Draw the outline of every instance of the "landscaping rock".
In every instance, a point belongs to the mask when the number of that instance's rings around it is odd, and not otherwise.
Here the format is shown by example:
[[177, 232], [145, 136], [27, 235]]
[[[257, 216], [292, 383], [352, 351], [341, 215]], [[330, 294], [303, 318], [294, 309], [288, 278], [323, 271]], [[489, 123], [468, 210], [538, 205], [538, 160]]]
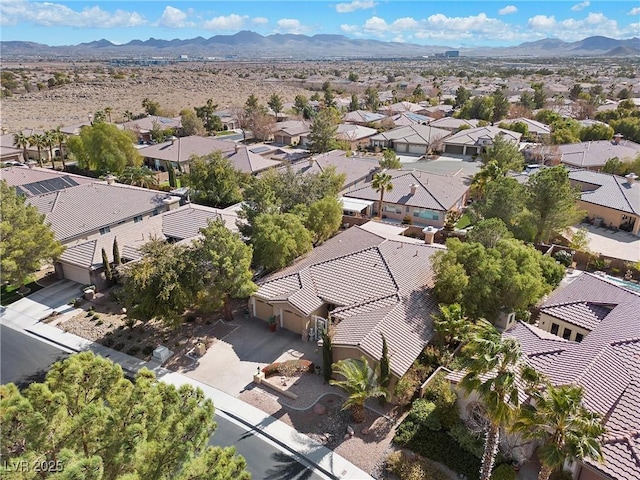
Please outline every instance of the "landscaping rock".
[[326, 407], [322, 404], [318, 402], [315, 405], [313, 408], [314, 413], [318, 415], [324, 415], [326, 412]]
[[349, 425], [348, 424], [346, 431], [347, 429], [347, 434], [350, 436], [354, 436], [355, 432], [353, 428]]

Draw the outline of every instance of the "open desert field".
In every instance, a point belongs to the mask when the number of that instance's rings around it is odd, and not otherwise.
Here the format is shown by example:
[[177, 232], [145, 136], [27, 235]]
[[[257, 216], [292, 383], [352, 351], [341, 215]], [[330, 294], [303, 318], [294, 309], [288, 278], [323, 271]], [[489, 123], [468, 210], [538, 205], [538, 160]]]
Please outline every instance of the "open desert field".
[[[104, 63], [94, 62], [68, 63], [2, 64], [2, 70], [14, 72], [15, 80], [20, 83], [22, 92], [2, 98], [0, 114], [2, 130], [12, 132], [25, 128], [37, 128], [48, 129], [83, 122], [96, 111], [108, 107], [112, 108], [112, 118], [114, 122], [122, 120], [124, 111], [128, 110], [135, 114], [143, 112], [142, 99], [148, 98], [159, 102], [163, 110], [170, 115], [178, 115], [181, 109], [204, 105], [210, 97], [221, 109], [244, 104], [249, 95], [254, 94], [265, 104], [272, 93], [278, 93], [285, 102], [292, 102], [298, 93], [310, 96], [312, 92], [283, 82], [270, 76], [278, 70], [271, 65], [249, 64], [226, 62], [184, 63], [155, 67], [110, 67]], [[49, 87], [51, 79], [61, 84]]]

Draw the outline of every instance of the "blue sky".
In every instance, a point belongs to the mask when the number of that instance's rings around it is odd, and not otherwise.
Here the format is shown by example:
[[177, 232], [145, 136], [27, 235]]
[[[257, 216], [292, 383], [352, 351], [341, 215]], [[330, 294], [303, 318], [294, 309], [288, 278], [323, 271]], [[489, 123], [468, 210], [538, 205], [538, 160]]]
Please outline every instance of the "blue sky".
[[368, 0], [336, 1], [198, 1], [175, 0], [167, 2], [144, 0], [126, 2], [116, 1], [62, 1], [0, 0], [0, 39], [5, 40], [24, 40], [56, 45], [76, 44], [105, 38], [115, 43], [125, 43], [133, 39], [210, 37], [217, 34], [232, 34], [242, 30], [251, 30], [266, 35], [274, 33], [323, 34], [340, 34], [352, 38], [363, 38], [455, 47], [487, 45], [491, 46], [512, 45], [548, 37], [572, 41], [595, 35], [602, 35], [614, 38], [629, 38], [640, 35], [640, 5], [637, 0], [625, 1], [534, 1], [432, 1]]

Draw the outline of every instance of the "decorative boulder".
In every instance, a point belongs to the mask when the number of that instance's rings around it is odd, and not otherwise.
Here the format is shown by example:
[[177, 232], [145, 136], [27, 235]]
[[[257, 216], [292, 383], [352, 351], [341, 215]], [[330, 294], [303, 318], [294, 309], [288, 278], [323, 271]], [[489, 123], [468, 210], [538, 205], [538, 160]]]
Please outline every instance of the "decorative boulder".
[[349, 436], [353, 436], [355, 433], [354, 429], [349, 425], [347, 427], [347, 433]]
[[313, 408], [314, 413], [318, 415], [324, 415], [326, 412], [326, 408], [323, 404], [319, 403], [316, 403]]

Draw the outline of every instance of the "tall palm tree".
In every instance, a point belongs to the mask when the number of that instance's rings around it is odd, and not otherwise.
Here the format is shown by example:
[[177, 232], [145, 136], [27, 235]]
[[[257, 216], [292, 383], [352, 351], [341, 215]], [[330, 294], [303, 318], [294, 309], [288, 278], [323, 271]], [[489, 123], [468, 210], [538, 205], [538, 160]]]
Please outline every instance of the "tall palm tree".
[[380, 217], [382, 216], [383, 203], [384, 195], [385, 191], [392, 191], [393, 189], [392, 179], [393, 179], [391, 175], [385, 172], [378, 172], [373, 176], [372, 186], [376, 192], [380, 192], [379, 208], [378, 212]]
[[44, 132], [45, 142], [47, 147], [49, 151], [49, 159], [51, 162], [53, 170], [55, 169], [55, 165], [53, 149], [57, 141], [55, 130], [48, 130]]
[[469, 318], [465, 316], [461, 304], [455, 303], [450, 305], [443, 304], [439, 305], [440, 313], [433, 316], [435, 330], [443, 339], [446, 345], [450, 347], [459, 342], [464, 342], [468, 337], [472, 327], [472, 322]]
[[33, 133], [29, 138], [29, 144], [36, 147], [38, 151], [38, 162], [40, 167], [43, 167], [43, 164], [41, 152], [43, 148], [46, 148], [46, 137], [42, 134]]
[[67, 169], [66, 168], [65, 157], [64, 146], [66, 142], [67, 136], [64, 132], [61, 131], [61, 126], [59, 126], [54, 130], [53, 130], [55, 138], [59, 148], [59, 153], [61, 161], [63, 166], [63, 170]]
[[354, 422], [359, 423], [364, 422], [366, 413], [364, 405], [367, 399], [375, 397], [385, 397], [389, 394], [386, 389], [380, 386], [378, 376], [374, 370], [368, 364], [366, 357], [362, 356], [360, 360], [352, 359], [348, 359], [339, 361], [333, 365], [333, 372], [345, 378], [342, 380], [330, 380], [330, 384], [338, 386], [342, 388], [347, 392], [348, 396], [343, 405], [342, 409], [350, 409], [352, 416]]
[[158, 185], [158, 180], [154, 171], [146, 166], [127, 166], [119, 177], [119, 181], [122, 183], [145, 188], [156, 188]]
[[588, 410], [582, 405], [583, 391], [581, 387], [574, 385], [564, 385], [558, 386], [548, 385], [545, 390], [534, 395], [531, 403], [522, 407], [518, 421], [514, 424], [513, 429], [523, 434], [525, 438], [541, 440], [542, 444], [537, 451], [541, 466], [537, 480], [548, 480], [554, 470], [562, 469], [566, 460], [570, 458], [581, 460], [587, 458], [602, 462], [601, 438], [605, 432], [601, 416]]
[[30, 144], [29, 137], [22, 132], [17, 132], [19, 133], [14, 134], [13, 141], [13, 145], [19, 148], [22, 148], [23, 152], [23, 158], [26, 163], [28, 159], [28, 148]]
[[480, 473], [480, 480], [489, 480], [498, 450], [500, 437], [500, 427], [512, 423], [519, 408], [519, 399], [517, 382], [522, 378], [532, 381], [536, 376], [524, 363], [520, 346], [517, 340], [510, 338], [503, 338], [488, 321], [482, 319], [477, 321], [476, 325], [469, 341], [462, 350], [462, 361], [466, 372], [460, 383], [461, 387], [469, 394], [475, 391], [486, 410], [487, 422], [484, 453]]
[[113, 111], [112, 107], [108, 106], [103, 109], [104, 114], [107, 116], [109, 124], [110, 123], [112, 123], [111, 116], [111, 115]]

